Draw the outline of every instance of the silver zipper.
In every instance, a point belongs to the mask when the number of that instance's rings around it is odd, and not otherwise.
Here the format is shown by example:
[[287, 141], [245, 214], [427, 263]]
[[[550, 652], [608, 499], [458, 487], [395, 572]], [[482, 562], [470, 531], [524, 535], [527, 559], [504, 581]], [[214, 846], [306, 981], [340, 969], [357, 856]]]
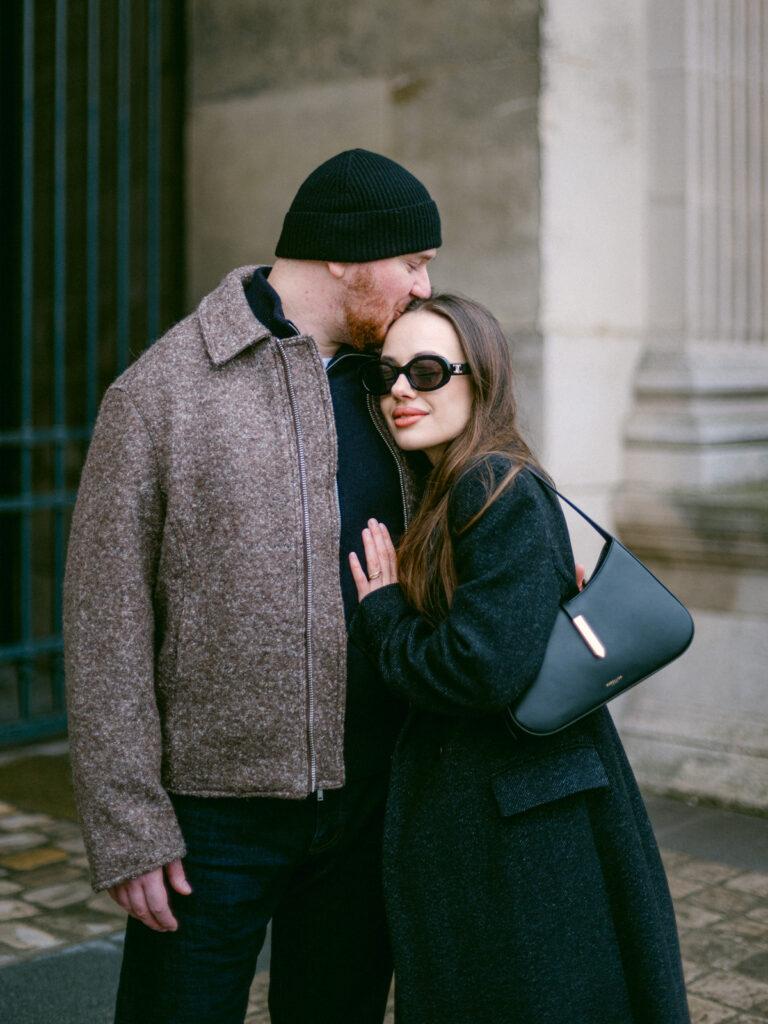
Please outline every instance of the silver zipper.
[[317, 768], [314, 736], [315, 716], [315, 698], [313, 680], [313, 649], [312, 628], [313, 606], [313, 584], [311, 558], [311, 539], [306, 467], [305, 450], [295, 390], [291, 371], [283, 345], [279, 339], [274, 339], [282, 361], [293, 418], [296, 436], [303, 529], [303, 545], [305, 569], [305, 647], [307, 670], [307, 731], [309, 762], [309, 777], [310, 791], [314, 793], [317, 788]]

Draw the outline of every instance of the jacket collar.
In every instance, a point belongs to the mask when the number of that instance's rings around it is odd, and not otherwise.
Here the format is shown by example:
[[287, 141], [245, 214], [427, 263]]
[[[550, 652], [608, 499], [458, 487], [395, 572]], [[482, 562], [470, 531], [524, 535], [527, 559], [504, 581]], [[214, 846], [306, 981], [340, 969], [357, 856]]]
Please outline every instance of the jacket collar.
[[255, 271], [256, 266], [246, 266], [231, 271], [214, 290], [202, 299], [196, 312], [206, 348], [214, 364], [218, 366], [227, 362], [249, 347], [271, 336], [270, 329], [255, 318], [248, 301], [245, 290]]

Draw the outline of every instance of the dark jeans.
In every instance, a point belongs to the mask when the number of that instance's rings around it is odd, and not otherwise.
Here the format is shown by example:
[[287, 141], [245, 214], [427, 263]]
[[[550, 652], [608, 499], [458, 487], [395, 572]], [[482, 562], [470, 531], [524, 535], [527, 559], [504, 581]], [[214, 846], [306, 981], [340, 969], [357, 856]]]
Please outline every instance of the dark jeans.
[[250, 987], [268, 923], [272, 919], [269, 1003], [272, 1024], [382, 1024], [392, 971], [381, 891], [381, 836], [386, 779], [376, 778], [300, 801], [265, 798], [226, 798], [172, 797], [188, 849], [184, 864], [193, 895], [172, 894], [172, 905], [180, 926], [175, 933], [156, 933], [133, 918], [128, 921], [115, 1024], [242, 1024]]

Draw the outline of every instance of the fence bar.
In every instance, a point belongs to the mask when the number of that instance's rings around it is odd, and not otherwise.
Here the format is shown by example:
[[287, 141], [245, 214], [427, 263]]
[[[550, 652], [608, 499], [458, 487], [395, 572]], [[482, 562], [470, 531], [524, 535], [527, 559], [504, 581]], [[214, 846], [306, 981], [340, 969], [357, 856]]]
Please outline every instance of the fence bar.
[[117, 349], [118, 362], [117, 372], [121, 372], [128, 364], [130, 345], [130, 266], [131, 162], [130, 127], [131, 107], [130, 96], [131, 0], [119, 0], [118, 19], [118, 40], [117, 193]]
[[159, 297], [160, 275], [159, 257], [160, 249], [161, 95], [162, 21], [161, 17], [162, 9], [161, 0], [149, 0], [148, 19], [148, 72], [147, 87], [148, 99], [147, 180], [147, 251], [146, 302], [147, 345], [151, 344], [157, 337], [159, 321]]
[[[67, 134], [68, 130], [67, 87], [68, 75], [67, 42], [68, 33], [67, 16], [68, 11], [67, 0], [56, 0], [55, 118], [54, 229], [54, 382], [53, 397], [55, 425], [64, 431], [66, 427], [66, 375], [67, 301]], [[54, 529], [53, 534], [54, 581], [63, 580], [66, 545], [65, 523], [63, 509], [58, 507], [53, 510]], [[65, 486], [65, 443], [60, 440], [54, 445], [54, 488], [57, 493], [63, 491]], [[64, 673], [62, 659], [57, 657], [53, 680], [53, 704], [55, 708], [61, 707], [64, 699]], [[54, 630], [59, 631], [62, 627], [62, 588], [54, 583], [52, 605]]]
[[100, 152], [100, 0], [89, 0], [88, 13], [88, 40], [87, 63], [88, 96], [87, 107], [87, 142], [86, 277], [86, 419], [91, 426], [97, 415], [99, 377], [98, 368], [98, 342], [100, 302], [99, 293], [99, 280]]
[[[33, 512], [47, 509], [64, 510], [73, 506], [76, 498], [76, 491], [68, 491], [62, 490], [44, 494], [24, 494], [17, 497], [0, 499], [0, 513], [21, 513], [26, 516]], [[25, 639], [32, 636], [31, 630], [23, 635]]]
[[55, 425], [49, 428], [31, 429], [23, 429], [16, 431], [8, 431], [0, 433], [0, 447], [18, 447], [22, 445], [34, 446], [62, 442], [69, 442], [89, 439], [91, 432], [90, 426], [66, 429]]
[[[32, 426], [34, 315], [33, 297], [34, 269], [35, 105], [34, 57], [35, 49], [35, 25], [34, 0], [25, 0], [23, 10], [22, 133], [21, 298], [20, 408], [22, 429], [29, 431]], [[20, 522], [20, 629], [22, 643], [29, 642], [32, 635], [33, 612], [32, 597], [32, 557], [31, 518], [29, 513], [23, 513]], [[29, 660], [22, 660], [18, 670], [17, 685], [19, 716], [24, 719], [29, 715], [32, 668]], [[30, 496], [32, 488], [32, 451], [30, 445], [23, 445], [20, 450], [20, 484], [22, 497]]]

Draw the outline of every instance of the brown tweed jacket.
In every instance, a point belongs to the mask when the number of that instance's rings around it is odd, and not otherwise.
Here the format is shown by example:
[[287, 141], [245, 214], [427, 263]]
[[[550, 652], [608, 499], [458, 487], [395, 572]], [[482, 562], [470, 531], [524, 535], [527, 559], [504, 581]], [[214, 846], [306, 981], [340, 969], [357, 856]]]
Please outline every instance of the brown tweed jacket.
[[95, 889], [106, 888], [184, 855], [184, 845], [167, 792], [203, 795], [302, 797], [312, 790], [342, 786], [346, 639], [339, 575], [336, 435], [328, 381], [313, 340], [305, 335], [278, 341], [253, 316], [243, 290], [254, 268], [231, 272], [191, 315], [155, 344], [110, 387], [103, 401], [82, 477], [70, 535], [64, 593], [64, 623], [70, 738], [75, 788]]

